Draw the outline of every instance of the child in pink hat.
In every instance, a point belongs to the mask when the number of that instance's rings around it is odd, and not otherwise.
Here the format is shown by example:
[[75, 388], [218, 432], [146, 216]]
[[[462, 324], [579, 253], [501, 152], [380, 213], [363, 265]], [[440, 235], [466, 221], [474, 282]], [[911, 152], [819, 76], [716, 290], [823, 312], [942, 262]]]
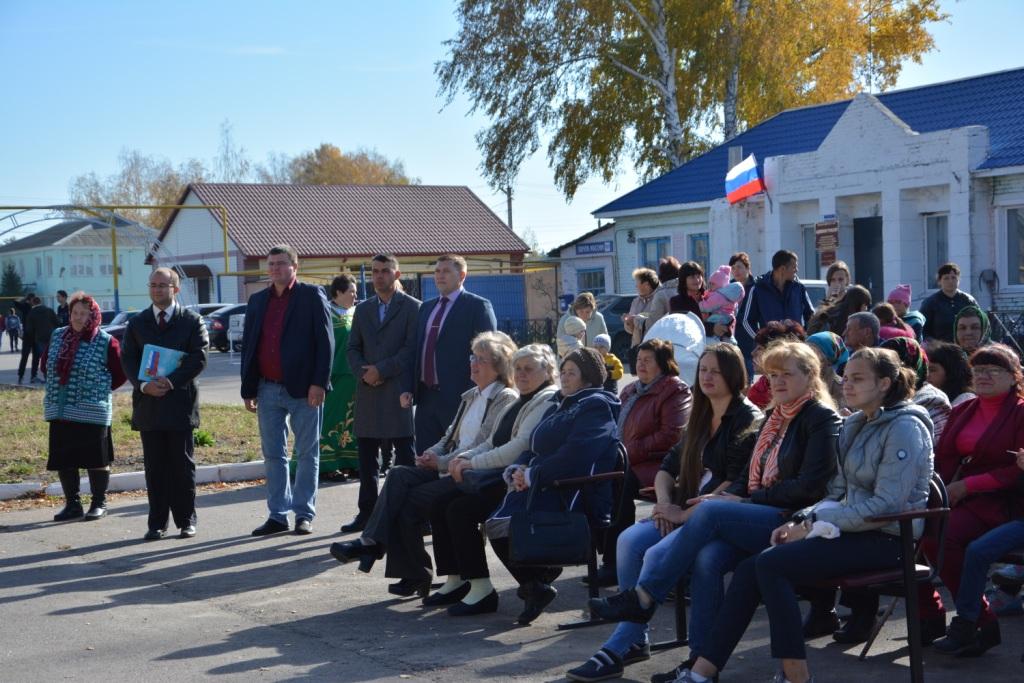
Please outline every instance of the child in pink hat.
[[709, 288], [699, 306], [702, 312], [709, 314], [706, 320], [710, 323], [729, 327], [728, 333], [720, 337], [712, 336], [707, 337], [707, 343], [721, 342], [736, 343], [732, 334], [735, 324], [735, 311], [744, 296], [745, 292], [743, 285], [738, 282], [730, 282], [731, 276], [731, 267], [723, 264], [709, 278]]
[[912, 291], [910, 284], [899, 284], [887, 295], [887, 301], [896, 311], [897, 316], [913, 329], [919, 343], [923, 342], [923, 328], [926, 320], [924, 315], [918, 311], [911, 311]]

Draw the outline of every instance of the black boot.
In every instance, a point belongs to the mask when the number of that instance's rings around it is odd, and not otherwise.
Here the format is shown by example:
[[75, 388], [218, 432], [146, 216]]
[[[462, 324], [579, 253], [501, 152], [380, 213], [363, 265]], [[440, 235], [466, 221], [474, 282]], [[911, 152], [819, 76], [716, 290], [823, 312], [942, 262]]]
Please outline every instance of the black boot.
[[109, 483], [110, 475], [110, 471], [102, 469], [89, 469], [88, 474], [90, 483], [91, 495], [91, 504], [89, 509], [85, 516], [86, 521], [91, 521], [99, 519], [106, 515], [106, 494]]
[[77, 469], [65, 469], [58, 472], [59, 477], [63, 490], [66, 502], [65, 508], [54, 516], [54, 521], [66, 521], [82, 517], [84, 513], [81, 503], [79, 492], [80, 486], [79, 474]]

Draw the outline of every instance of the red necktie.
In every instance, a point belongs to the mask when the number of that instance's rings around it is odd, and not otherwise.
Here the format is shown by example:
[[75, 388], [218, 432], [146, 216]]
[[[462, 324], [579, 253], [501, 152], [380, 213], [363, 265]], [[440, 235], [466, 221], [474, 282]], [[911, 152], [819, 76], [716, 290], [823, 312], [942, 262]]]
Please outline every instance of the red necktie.
[[432, 387], [438, 384], [436, 372], [435, 353], [437, 340], [441, 324], [448, 301], [447, 297], [441, 297], [440, 301], [430, 327], [426, 341], [425, 350], [422, 381], [428, 386]]
[[167, 323], [166, 318], [166, 311], [160, 311], [158, 318], [158, 325], [160, 330], [163, 331], [166, 327]]

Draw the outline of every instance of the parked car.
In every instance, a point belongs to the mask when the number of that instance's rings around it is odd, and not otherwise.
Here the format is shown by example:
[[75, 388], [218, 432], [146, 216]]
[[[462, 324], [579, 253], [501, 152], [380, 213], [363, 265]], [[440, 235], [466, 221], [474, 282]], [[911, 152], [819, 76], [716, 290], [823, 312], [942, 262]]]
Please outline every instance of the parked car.
[[101, 328], [121, 343], [129, 320], [140, 312], [136, 311], [122, 311], [116, 314], [111, 320], [109, 324], [102, 325]]
[[[220, 351], [225, 352], [229, 351], [229, 343], [227, 334], [230, 327], [232, 317], [238, 315], [245, 315], [247, 304], [229, 304], [209, 314], [207, 318], [207, 327], [210, 339], [210, 345]], [[235, 351], [241, 350], [242, 339], [235, 340]]]
[[828, 290], [828, 283], [824, 280], [806, 280], [800, 277], [800, 281], [804, 286], [810, 299], [811, 305], [816, 309], [821, 305], [825, 298]]
[[221, 302], [216, 302], [210, 303], [189, 304], [186, 308], [196, 312], [205, 320], [211, 314], [216, 311], [229, 305]]
[[110, 324], [118, 312], [109, 308], [108, 310], [101, 310], [101, 327]]
[[625, 330], [622, 318], [624, 314], [628, 313], [635, 295], [602, 294], [597, 297], [597, 307], [604, 317], [612, 345], [611, 351], [627, 366], [631, 338], [631, 334]]

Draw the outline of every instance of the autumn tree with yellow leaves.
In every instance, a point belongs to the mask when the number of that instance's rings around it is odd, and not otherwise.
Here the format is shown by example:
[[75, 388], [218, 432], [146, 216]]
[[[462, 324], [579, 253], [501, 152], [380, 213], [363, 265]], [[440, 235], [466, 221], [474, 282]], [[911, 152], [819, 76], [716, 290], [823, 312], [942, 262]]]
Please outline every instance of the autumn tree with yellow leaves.
[[926, 24], [947, 19], [936, 0], [462, 0], [457, 8], [458, 34], [447, 43], [448, 57], [435, 66], [442, 94], [451, 102], [464, 92], [475, 109], [490, 118], [490, 126], [477, 135], [484, 173], [495, 188], [509, 188], [523, 162], [541, 147], [542, 137], [547, 137], [547, 154], [557, 185], [568, 199], [592, 175], [610, 182], [626, 157], [645, 179], [675, 168], [702, 151], [787, 108], [843, 99], [865, 88], [875, 90], [893, 86], [906, 59], [917, 61], [935, 46]]

